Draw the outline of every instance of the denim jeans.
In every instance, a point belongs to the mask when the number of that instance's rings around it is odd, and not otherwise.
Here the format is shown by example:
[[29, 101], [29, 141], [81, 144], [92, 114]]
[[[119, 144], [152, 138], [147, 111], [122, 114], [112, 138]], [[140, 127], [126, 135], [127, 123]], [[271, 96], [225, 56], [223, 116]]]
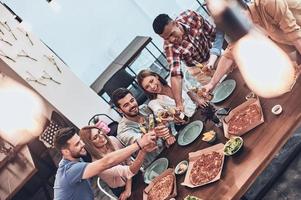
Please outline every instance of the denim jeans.
[[[218, 29], [216, 29], [216, 37], [213, 43], [213, 45], [211, 49], [210, 48], [210, 53], [215, 55], [220, 56], [221, 54], [222, 47], [223, 45], [225, 33]], [[207, 12], [201, 7], [200, 6], [197, 10], [197, 11], [201, 16], [212, 24], [214, 24], [214, 22], [211, 16], [209, 16]]]

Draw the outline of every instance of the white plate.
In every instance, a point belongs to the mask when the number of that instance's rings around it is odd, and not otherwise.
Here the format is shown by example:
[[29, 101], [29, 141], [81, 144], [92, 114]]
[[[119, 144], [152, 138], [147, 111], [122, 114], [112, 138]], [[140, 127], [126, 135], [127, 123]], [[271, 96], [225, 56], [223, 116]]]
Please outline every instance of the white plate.
[[203, 122], [201, 121], [193, 121], [193, 122], [187, 125], [184, 129], [180, 131], [177, 142], [180, 146], [184, 146], [189, 144], [193, 142], [201, 133], [203, 128]]
[[211, 101], [213, 103], [218, 103], [224, 100], [230, 96], [234, 90], [236, 86], [236, 84], [235, 80], [231, 79], [227, 79], [229, 80], [224, 81], [215, 88], [213, 92], [214, 97], [213, 98]]
[[158, 176], [168, 168], [168, 162], [169, 162], [167, 158], [160, 158], [156, 160], [146, 169], [146, 170], [144, 174], [144, 182], [147, 184], [149, 184], [154, 178]]

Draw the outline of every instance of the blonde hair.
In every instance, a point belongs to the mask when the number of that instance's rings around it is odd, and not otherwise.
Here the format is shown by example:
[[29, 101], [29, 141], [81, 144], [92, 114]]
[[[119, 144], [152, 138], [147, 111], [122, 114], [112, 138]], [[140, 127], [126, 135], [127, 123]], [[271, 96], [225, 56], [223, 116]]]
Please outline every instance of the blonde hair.
[[[106, 153], [101, 152], [98, 148], [97, 149], [92, 141], [92, 131], [93, 129], [102, 130], [94, 126], [86, 126], [82, 128], [81, 128], [79, 132], [80, 137], [83, 141], [85, 144], [85, 148], [92, 158], [96, 159], [100, 159], [103, 158]], [[104, 133], [104, 137], [107, 139], [107, 143], [105, 145], [109, 150], [114, 151], [115, 151], [115, 149], [109, 137], [105, 134]]]

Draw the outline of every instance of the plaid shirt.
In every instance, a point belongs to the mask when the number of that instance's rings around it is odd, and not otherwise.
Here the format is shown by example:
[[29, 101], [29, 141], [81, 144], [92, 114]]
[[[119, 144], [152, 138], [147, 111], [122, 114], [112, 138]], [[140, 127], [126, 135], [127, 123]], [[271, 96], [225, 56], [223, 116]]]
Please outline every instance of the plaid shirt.
[[183, 36], [181, 44], [173, 44], [166, 40], [164, 42], [164, 49], [167, 59], [170, 66], [171, 76], [183, 75], [180, 67], [181, 60], [183, 60], [187, 66], [193, 66], [199, 63], [202, 63], [208, 60], [210, 56], [210, 49], [215, 38], [215, 28], [207, 21], [201, 16], [195, 12], [190, 10], [188, 10], [182, 13], [177, 17], [175, 21], [183, 26], [185, 33]]

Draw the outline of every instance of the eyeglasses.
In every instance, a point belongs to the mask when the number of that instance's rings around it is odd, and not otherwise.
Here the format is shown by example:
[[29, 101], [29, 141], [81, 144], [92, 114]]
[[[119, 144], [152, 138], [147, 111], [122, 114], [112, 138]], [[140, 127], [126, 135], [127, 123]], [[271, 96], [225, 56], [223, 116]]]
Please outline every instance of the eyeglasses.
[[102, 130], [101, 129], [97, 129], [98, 131], [99, 132], [95, 135], [94, 136], [92, 139], [93, 140], [95, 140], [101, 136], [101, 135], [104, 136], [104, 134]]

